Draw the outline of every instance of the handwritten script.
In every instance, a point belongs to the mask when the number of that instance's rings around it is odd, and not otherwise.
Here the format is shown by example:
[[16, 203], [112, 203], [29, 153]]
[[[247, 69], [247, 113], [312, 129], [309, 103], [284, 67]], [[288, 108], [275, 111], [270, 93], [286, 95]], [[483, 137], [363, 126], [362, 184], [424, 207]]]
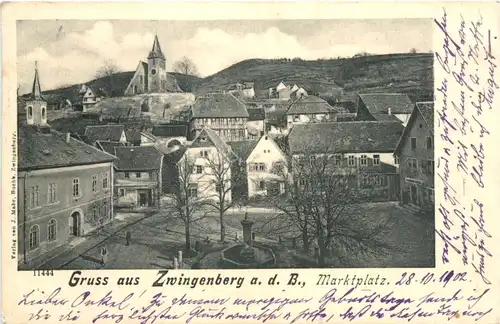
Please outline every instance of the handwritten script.
[[442, 40], [442, 45], [435, 54], [438, 70], [443, 77], [437, 80], [436, 99], [436, 108], [438, 118], [436, 136], [439, 140], [436, 150], [437, 179], [436, 188], [442, 187], [440, 191], [436, 190], [436, 194], [441, 196], [436, 225], [436, 231], [443, 244], [443, 249], [440, 258], [443, 264], [449, 263], [452, 258], [458, 258], [462, 264], [472, 268], [486, 284], [490, 284], [488, 273], [488, 265], [491, 261], [492, 255], [489, 248], [491, 236], [487, 229], [485, 210], [485, 203], [479, 193], [488, 191], [488, 182], [484, 174], [485, 167], [490, 151], [485, 144], [486, 138], [492, 135], [488, 120], [494, 109], [493, 103], [500, 85], [496, 83], [497, 60], [492, 51], [497, 43], [497, 37], [494, 30], [486, 29], [481, 12], [470, 14], [468, 20], [462, 15], [450, 16], [444, 8], [441, 15], [433, 21], [439, 32], [438, 38]]
[[101, 292], [86, 291], [76, 294], [70, 288], [64, 289], [60, 287], [48, 292], [33, 290], [24, 293], [16, 304], [22, 308], [29, 308], [27, 321], [49, 323], [78, 321], [83, 314], [91, 315], [91, 323], [134, 323], [147, 324], [173, 322], [193, 323], [216, 322], [223, 320], [247, 320], [253, 323], [276, 323], [333, 322], [341, 320], [374, 319], [404, 319], [409, 322], [419, 318], [434, 317], [439, 322], [461, 316], [469, 318], [470, 322], [479, 320], [491, 312], [492, 308], [482, 300], [487, 300], [490, 289], [474, 290], [470, 293], [457, 288], [447, 292], [427, 292], [417, 297], [409, 297], [397, 289], [380, 290], [376, 288], [350, 287], [336, 287], [316, 296], [296, 298], [290, 297], [281, 297], [271, 294], [259, 297], [233, 297], [203, 298], [204, 292], [177, 295], [157, 291], [152, 288], [139, 293], [109, 290]]

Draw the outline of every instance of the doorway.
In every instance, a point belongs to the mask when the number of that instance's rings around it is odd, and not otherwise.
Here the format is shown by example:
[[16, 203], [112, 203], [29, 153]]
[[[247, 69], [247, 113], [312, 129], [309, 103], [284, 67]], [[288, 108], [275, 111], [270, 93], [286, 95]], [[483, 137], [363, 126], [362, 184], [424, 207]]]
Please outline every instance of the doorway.
[[140, 193], [139, 196], [139, 206], [141, 207], [146, 206], [147, 202], [147, 195], [144, 193]]
[[69, 223], [70, 235], [73, 236], [79, 236], [80, 234], [80, 222], [81, 217], [79, 212], [75, 212], [73, 213], [72, 213], [69, 219]]
[[410, 194], [411, 203], [417, 206], [419, 206], [418, 189], [416, 185], [411, 185], [411, 189]]

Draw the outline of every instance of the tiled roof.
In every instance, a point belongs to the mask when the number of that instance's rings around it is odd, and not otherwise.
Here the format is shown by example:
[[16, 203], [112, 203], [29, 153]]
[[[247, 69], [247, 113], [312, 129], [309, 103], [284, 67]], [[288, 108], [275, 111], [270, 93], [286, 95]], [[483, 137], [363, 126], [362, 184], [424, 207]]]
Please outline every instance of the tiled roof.
[[[192, 142], [191, 147], [200, 147], [207, 146], [207, 144], [215, 146], [218, 150], [220, 152], [228, 156], [228, 158], [232, 158], [232, 154], [234, 157], [234, 153], [229, 145], [223, 140], [220, 137], [217, 133], [208, 127], [204, 127], [198, 135]], [[205, 141], [201, 140], [205, 137]], [[207, 142], [208, 139], [208, 143]]]
[[19, 159], [18, 166], [19, 170], [42, 169], [48, 168], [63, 167], [79, 165], [94, 164], [114, 161], [114, 157], [94, 147], [70, 137], [69, 142], [66, 142], [67, 134], [61, 133], [53, 130], [42, 132], [33, 126], [23, 125], [19, 126], [18, 145], [18, 151]]
[[399, 121], [400, 123], [400, 121], [397, 117], [392, 114], [390, 115], [386, 114], [382, 114], [376, 113], [378, 114], [372, 114], [374, 118], [378, 121], [395, 121], [393, 122]]
[[417, 108], [420, 112], [427, 125], [429, 130], [433, 133], [434, 133], [434, 102], [417, 102], [416, 105]]
[[118, 159], [115, 164], [117, 170], [124, 171], [158, 170], [161, 166], [161, 162], [164, 154], [157, 149], [156, 147], [152, 146], [131, 146], [127, 147], [115, 147], [115, 153], [114, 155], [118, 157]]
[[301, 97], [294, 102], [292, 104], [287, 111], [287, 115], [300, 114], [315, 114], [328, 113], [332, 113], [336, 111], [324, 100], [320, 98], [315, 96], [310, 95]]
[[192, 112], [193, 118], [237, 118], [241, 117], [243, 118], [248, 117], [248, 115], [245, 104], [230, 94], [215, 94], [215, 95], [198, 99], [194, 104], [192, 108]]
[[162, 124], [158, 125], [154, 125], [152, 130], [152, 134], [155, 136], [162, 137], [187, 137], [188, 129], [187, 125], [165, 124]]
[[394, 93], [372, 93], [370, 94], [360, 94], [359, 97], [370, 112], [370, 113], [375, 114], [379, 113], [386, 114], [388, 113], [388, 109], [391, 108], [391, 114], [410, 114], [413, 110], [414, 106], [410, 99], [406, 94]]
[[88, 139], [89, 141], [94, 142], [98, 140], [105, 141], [113, 141], [118, 142], [120, 139], [122, 134], [125, 130], [124, 125], [100, 125], [96, 126], [87, 126], [84, 134]]
[[403, 132], [404, 128], [402, 124], [397, 122], [361, 121], [359, 122], [341, 122], [322, 124], [309, 124], [295, 125], [292, 129], [288, 137], [290, 149], [293, 154], [309, 154], [333, 152], [346, 153], [379, 152], [394, 152], [398, 142]]
[[265, 118], [265, 109], [263, 108], [248, 108], [247, 111], [249, 116], [248, 119], [250, 121], [257, 121], [264, 120]]
[[239, 141], [234, 141], [228, 142], [232, 150], [236, 155], [237, 156], [244, 161], [246, 161], [246, 160], [251, 153], [258, 142], [258, 140], [243, 140]]
[[115, 154], [114, 148], [117, 147], [124, 147], [125, 145], [124, 143], [109, 141], [96, 141], [96, 146], [103, 151], [113, 155]]

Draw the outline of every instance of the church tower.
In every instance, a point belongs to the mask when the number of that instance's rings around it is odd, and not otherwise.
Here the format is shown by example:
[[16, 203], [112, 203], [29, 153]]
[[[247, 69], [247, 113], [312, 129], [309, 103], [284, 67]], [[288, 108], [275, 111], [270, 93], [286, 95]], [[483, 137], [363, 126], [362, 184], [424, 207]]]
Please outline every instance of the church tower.
[[32, 88], [32, 92], [29, 98], [26, 102], [26, 117], [28, 125], [47, 126], [47, 103], [43, 97], [41, 92], [40, 81], [37, 66], [37, 62], [35, 62], [35, 74]]
[[166, 62], [164, 54], [162, 52], [158, 39], [156, 34], [154, 41], [153, 46], [148, 56], [148, 92], [151, 93], [163, 92], [167, 92], [167, 81]]

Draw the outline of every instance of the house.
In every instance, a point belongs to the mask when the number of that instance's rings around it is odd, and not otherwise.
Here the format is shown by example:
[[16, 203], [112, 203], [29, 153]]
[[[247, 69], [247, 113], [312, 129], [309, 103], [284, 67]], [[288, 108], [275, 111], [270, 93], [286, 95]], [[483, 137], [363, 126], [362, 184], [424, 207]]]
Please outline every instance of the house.
[[329, 174], [337, 174], [348, 179], [353, 186], [365, 199], [376, 200], [397, 200], [399, 195], [398, 159], [394, 159], [393, 155], [404, 128], [400, 122], [356, 121], [358, 122], [345, 122], [318, 124], [311, 123], [294, 126], [288, 136], [288, 142], [290, 153], [292, 157], [292, 173], [298, 173], [297, 170], [319, 158], [326, 159], [328, 168], [326, 169]]
[[268, 93], [268, 97], [271, 98], [276, 98], [282, 100], [289, 100], [292, 92], [292, 86], [288, 85], [285, 81], [280, 81], [280, 83], [275, 87], [273, 87], [269, 88]]
[[264, 108], [250, 108], [246, 110], [248, 111], [247, 129], [249, 137], [254, 138], [260, 138], [263, 134], [265, 130], [265, 121], [266, 117]]
[[118, 159], [115, 163], [115, 207], [122, 208], [133, 209], [147, 207], [160, 208], [160, 197], [162, 190], [162, 175], [164, 154], [154, 146], [143, 146], [123, 147], [115, 146], [114, 150], [114, 154]]
[[166, 59], [161, 49], [157, 35], [156, 34], [152, 48], [147, 58], [147, 62], [140, 61], [133, 76], [125, 90], [124, 95], [127, 96], [132, 96], [137, 94], [152, 93], [182, 92], [174, 76], [166, 72]]
[[111, 125], [95, 125], [85, 127], [84, 137], [88, 140], [88, 144], [95, 145], [95, 141], [108, 141], [124, 143], [128, 143], [125, 130], [125, 126], [123, 125], [109, 124]]
[[98, 95], [92, 88], [84, 84], [83, 84], [80, 89], [78, 93], [78, 103], [81, 104], [82, 108], [82, 113], [85, 113], [90, 112], [90, 108], [91, 108], [98, 102], [102, 99], [102, 96]]
[[171, 124], [164, 124], [154, 125], [152, 131], [152, 135], [157, 139], [157, 143], [163, 145], [167, 147], [174, 147], [178, 146], [185, 145], [188, 139], [188, 125], [182, 124], [173, 123]]
[[26, 102], [26, 111], [27, 119], [18, 125], [18, 155], [17, 176], [18, 200], [17, 212], [18, 260], [20, 268], [35, 268], [77, 242], [84, 235], [113, 220], [112, 181], [114, 156], [110, 155], [71, 137], [69, 133], [63, 133], [53, 130], [47, 122], [46, 109], [46, 102], [41, 93], [38, 73], [35, 69], [35, 77], [31, 95]]
[[318, 97], [311, 95], [301, 97], [293, 102], [289, 107], [286, 113], [287, 117], [287, 124], [289, 128], [296, 124], [313, 123], [318, 123], [331, 121], [335, 121], [337, 115], [342, 112], [336, 109], [335, 109], [324, 100]]
[[189, 146], [178, 163], [178, 167], [181, 168], [180, 175], [180, 181], [186, 183], [189, 187], [189, 193], [191, 197], [195, 197], [200, 199], [215, 200], [219, 199], [218, 193], [220, 189], [226, 193], [226, 201], [230, 202], [232, 198], [232, 168], [233, 164], [238, 158], [227, 143], [212, 129], [204, 127]]
[[239, 140], [247, 138], [247, 122], [249, 115], [244, 103], [231, 94], [215, 94], [210, 97], [198, 98], [191, 108], [190, 127], [193, 139], [198, 135], [204, 127], [208, 127], [224, 140], [228, 141], [233, 140]]
[[225, 93], [229, 93], [237, 95], [242, 98], [247, 99], [254, 99], [255, 95], [254, 82], [245, 82], [239, 83], [240, 82], [233, 84], [229, 85]]
[[248, 187], [248, 199], [257, 196], [280, 195], [285, 193], [285, 182], [287, 179], [287, 158], [285, 154], [271, 136], [267, 135], [263, 135], [251, 149], [245, 161]]
[[400, 166], [399, 170], [401, 185], [401, 205], [411, 205], [427, 212], [433, 212], [435, 200], [434, 191], [434, 109], [433, 102], [417, 102], [403, 134], [400, 139], [394, 155], [400, 162]]
[[298, 99], [302, 97], [308, 96], [308, 95], [307, 91], [303, 88], [296, 85], [294, 85], [291, 90], [290, 97], [290, 98], [294, 100]]
[[410, 99], [406, 94], [396, 93], [371, 93], [369, 94], [359, 94], [357, 102], [357, 120], [376, 121], [395, 121], [399, 120], [405, 127], [414, 108], [414, 105]]

